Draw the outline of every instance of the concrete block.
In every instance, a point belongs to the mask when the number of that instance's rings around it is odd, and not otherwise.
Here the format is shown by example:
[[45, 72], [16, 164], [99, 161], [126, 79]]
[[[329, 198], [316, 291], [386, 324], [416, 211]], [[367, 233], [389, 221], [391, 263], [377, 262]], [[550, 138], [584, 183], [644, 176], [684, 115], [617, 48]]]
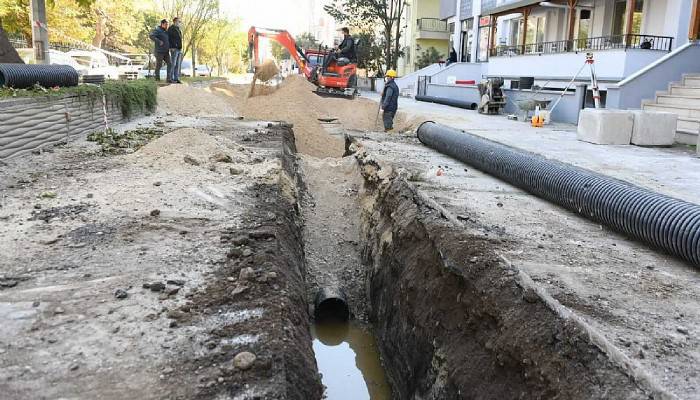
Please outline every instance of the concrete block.
[[666, 112], [642, 110], [632, 110], [634, 117], [634, 123], [631, 141], [632, 144], [640, 146], [669, 146], [673, 145], [677, 127], [678, 116], [672, 113]]
[[634, 117], [631, 112], [622, 110], [598, 109], [585, 109], [580, 112], [577, 133], [578, 140], [596, 144], [613, 145], [630, 145], [634, 121]]

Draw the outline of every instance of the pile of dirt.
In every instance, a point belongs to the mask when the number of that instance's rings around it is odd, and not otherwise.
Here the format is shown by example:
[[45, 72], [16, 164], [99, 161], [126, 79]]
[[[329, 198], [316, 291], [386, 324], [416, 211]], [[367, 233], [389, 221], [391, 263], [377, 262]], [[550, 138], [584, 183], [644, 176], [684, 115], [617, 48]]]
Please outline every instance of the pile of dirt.
[[233, 111], [229, 104], [220, 97], [211, 92], [209, 89], [201, 89], [186, 85], [169, 85], [158, 89], [158, 104], [160, 109], [175, 114], [185, 116], [211, 116], [232, 115]]
[[[293, 124], [299, 150], [303, 153], [318, 157], [338, 157], [344, 153], [344, 145], [341, 139], [327, 135], [318, 119], [337, 119], [345, 128], [362, 131], [378, 131], [383, 130], [377, 102], [364, 98], [348, 99], [344, 98], [322, 97], [314, 93], [315, 86], [302, 77], [294, 75], [289, 77], [275, 90], [269, 87], [262, 91], [262, 95], [248, 98], [246, 88], [225, 84], [215, 84], [214, 89], [231, 97], [238, 112], [250, 118], [269, 120], [282, 120]], [[415, 128], [415, 121], [410, 121], [404, 113], [398, 113], [395, 120], [395, 131], [406, 132]]]

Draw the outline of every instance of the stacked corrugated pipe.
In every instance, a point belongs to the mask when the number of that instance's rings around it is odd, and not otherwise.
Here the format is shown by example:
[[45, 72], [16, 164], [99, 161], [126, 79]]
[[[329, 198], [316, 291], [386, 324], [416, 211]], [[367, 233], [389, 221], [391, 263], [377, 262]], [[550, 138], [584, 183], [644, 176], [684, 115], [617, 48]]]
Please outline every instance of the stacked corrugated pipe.
[[77, 86], [79, 81], [79, 74], [73, 67], [66, 65], [43, 65], [21, 64], [0, 63], [0, 87], [6, 87], [18, 89], [24, 89], [29, 88], [37, 84], [43, 87], [64, 87]]
[[700, 205], [669, 197], [610, 177], [513, 148], [449, 127], [432, 122], [425, 122], [418, 128], [418, 138], [424, 144], [440, 152], [453, 157], [529, 192], [627, 235], [682, 258], [700, 268]]

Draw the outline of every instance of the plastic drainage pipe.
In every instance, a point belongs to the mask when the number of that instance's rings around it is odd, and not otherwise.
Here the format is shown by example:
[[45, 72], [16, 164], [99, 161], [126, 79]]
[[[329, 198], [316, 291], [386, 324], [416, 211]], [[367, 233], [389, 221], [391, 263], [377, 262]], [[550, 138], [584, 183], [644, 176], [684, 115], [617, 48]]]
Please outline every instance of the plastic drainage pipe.
[[345, 293], [340, 288], [333, 286], [329, 287], [323, 287], [316, 294], [314, 302], [314, 317], [316, 321], [333, 320], [347, 321], [350, 315]]
[[8, 87], [18, 89], [24, 89], [29, 88], [36, 84], [46, 87], [62, 87], [77, 86], [79, 79], [78, 73], [73, 67], [66, 65], [41, 65], [0, 63], [0, 87]]
[[416, 95], [415, 100], [424, 102], [428, 102], [446, 105], [461, 108], [472, 110], [476, 110], [477, 106], [477, 103], [457, 100], [446, 98], [431, 96], [420, 95]]
[[533, 194], [620, 232], [684, 259], [700, 268], [700, 205], [669, 197], [619, 180], [513, 148], [449, 127], [429, 121], [422, 123], [418, 130], [418, 138], [425, 145], [459, 160]]

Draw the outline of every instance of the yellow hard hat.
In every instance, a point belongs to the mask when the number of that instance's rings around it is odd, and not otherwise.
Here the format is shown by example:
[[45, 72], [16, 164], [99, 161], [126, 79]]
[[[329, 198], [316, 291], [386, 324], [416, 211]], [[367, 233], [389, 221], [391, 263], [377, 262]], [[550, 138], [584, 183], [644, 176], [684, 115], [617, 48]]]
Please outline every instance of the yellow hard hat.
[[395, 78], [397, 77], [397, 73], [396, 71], [392, 69], [393, 70], [388, 70], [385, 75], [387, 77]]

